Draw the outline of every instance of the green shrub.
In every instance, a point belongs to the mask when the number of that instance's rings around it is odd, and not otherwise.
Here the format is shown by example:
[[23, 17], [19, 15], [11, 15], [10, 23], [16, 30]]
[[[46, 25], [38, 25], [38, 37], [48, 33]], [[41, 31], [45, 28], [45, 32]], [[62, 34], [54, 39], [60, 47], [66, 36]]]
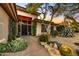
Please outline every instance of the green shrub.
[[63, 30], [66, 28], [62, 25], [61, 25], [57, 27], [57, 30], [60, 34], [62, 31]]
[[70, 47], [65, 44], [62, 44], [59, 48], [59, 50], [61, 54], [61, 55], [66, 56], [72, 56], [76, 55]]
[[42, 42], [48, 42], [48, 35], [44, 34], [43, 34], [39, 36], [39, 41]]
[[66, 27], [65, 30], [62, 30], [61, 35], [61, 36], [66, 37], [73, 37], [73, 35], [74, 37], [73, 32], [70, 28]]
[[36, 34], [36, 22], [33, 22], [32, 29], [32, 35], [35, 36]]
[[8, 25], [9, 29], [8, 41], [15, 40], [16, 40], [16, 21], [13, 21], [15, 20], [10, 18], [9, 21], [9, 27]]
[[6, 52], [7, 50], [7, 44], [0, 43], [0, 52]]
[[12, 41], [8, 43], [8, 47], [10, 51], [15, 52], [20, 51], [25, 49], [27, 45], [26, 44], [23, 40], [12, 40]]

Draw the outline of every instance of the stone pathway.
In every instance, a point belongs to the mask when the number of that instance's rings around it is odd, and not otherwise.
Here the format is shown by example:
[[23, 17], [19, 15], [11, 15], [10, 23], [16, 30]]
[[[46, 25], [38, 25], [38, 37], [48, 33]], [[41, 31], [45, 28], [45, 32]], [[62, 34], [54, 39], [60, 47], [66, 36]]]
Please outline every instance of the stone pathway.
[[23, 38], [27, 40], [28, 47], [23, 51], [18, 52], [14, 53], [3, 53], [3, 55], [10, 56], [49, 56], [49, 54], [47, 50], [42, 46], [40, 45], [36, 37], [31, 37], [33, 36], [29, 37], [31, 36], [27, 37], [28, 36], [24, 37]]

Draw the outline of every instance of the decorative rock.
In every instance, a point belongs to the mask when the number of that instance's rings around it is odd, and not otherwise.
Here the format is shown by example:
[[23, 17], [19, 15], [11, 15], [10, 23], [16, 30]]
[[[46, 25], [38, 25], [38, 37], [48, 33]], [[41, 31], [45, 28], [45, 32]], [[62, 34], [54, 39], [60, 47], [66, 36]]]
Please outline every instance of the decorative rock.
[[41, 45], [46, 45], [48, 43], [46, 42], [40, 42]]
[[49, 48], [48, 51], [51, 56], [60, 56], [61, 55], [58, 49], [54, 48]]
[[53, 44], [47, 45], [49, 44], [44, 45], [44, 46], [48, 51], [51, 56], [60, 56], [61, 55], [56, 44], [57, 43]]

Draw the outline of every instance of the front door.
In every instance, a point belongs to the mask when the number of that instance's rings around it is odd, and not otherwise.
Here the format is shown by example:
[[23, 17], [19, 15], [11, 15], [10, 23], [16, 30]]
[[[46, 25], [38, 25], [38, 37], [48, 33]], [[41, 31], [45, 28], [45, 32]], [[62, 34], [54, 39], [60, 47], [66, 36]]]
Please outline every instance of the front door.
[[27, 25], [22, 24], [24, 25], [22, 25], [22, 30], [21, 34], [23, 35], [27, 35], [28, 33], [27, 29]]
[[31, 35], [31, 25], [29, 25], [25, 24], [27, 25], [23, 24], [22, 26], [22, 30], [21, 34], [24, 35]]

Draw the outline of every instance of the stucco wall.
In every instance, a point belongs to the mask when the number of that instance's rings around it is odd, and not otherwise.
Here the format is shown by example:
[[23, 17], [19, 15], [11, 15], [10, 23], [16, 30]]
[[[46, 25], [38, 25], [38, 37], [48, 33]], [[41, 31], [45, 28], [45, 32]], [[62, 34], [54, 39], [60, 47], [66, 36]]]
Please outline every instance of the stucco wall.
[[8, 36], [8, 25], [9, 17], [6, 12], [5, 12], [3, 8], [2, 9], [0, 5], [0, 42], [5, 42], [3, 43], [7, 42]]
[[37, 23], [36, 34], [36, 36], [38, 36], [42, 34], [46, 33], [50, 34], [50, 27], [51, 27], [48, 23], [47, 32], [41, 32], [41, 23]]
[[39, 36], [41, 33], [41, 24], [39, 23], [37, 23], [36, 32], [36, 36]]

